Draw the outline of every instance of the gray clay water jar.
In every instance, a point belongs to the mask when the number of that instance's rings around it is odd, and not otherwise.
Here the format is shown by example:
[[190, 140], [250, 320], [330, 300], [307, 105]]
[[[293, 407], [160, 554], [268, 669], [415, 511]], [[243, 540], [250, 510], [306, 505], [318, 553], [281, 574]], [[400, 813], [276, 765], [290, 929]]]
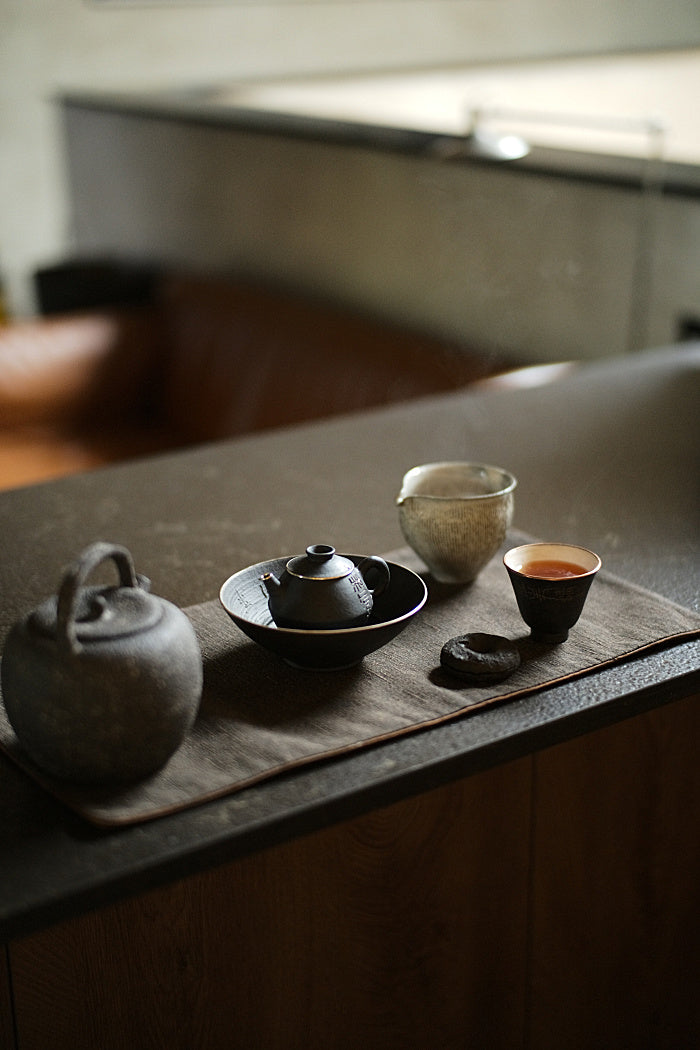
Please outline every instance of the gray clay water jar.
[[[15, 624], [6, 641], [1, 668], [3, 700], [9, 720], [24, 751], [38, 768], [52, 776], [76, 783], [113, 786], [136, 782], [161, 768], [180, 745], [197, 714], [202, 691], [202, 658], [194, 629], [184, 612], [173, 604], [148, 592], [148, 581], [137, 575], [128, 549], [99, 541], [87, 548], [65, 572], [59, 592]], [[119, 586], [85, 586], [86, 577], [103, 561], [112, 559], [119, 572]]]

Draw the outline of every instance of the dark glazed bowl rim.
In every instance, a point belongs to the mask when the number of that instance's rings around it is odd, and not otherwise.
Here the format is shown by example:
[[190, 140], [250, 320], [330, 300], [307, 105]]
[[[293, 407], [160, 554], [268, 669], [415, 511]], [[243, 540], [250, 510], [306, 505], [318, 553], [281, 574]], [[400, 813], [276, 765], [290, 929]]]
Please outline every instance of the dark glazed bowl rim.
[[[238, 571], [228, 578], [221, 587], [219, 595], [220, 603], [233, 622], [254, 642], [284, 658], [287, 662], [300, 667], [335, 669], [353, 665], [397, 636], [426, 603], [428, 595], [427, 585], [416, 572], [388, 560], [391, 577], [387, 590], [376, 597], [369, 621], [361, 626], [326, 629], [310, 629], [278, 627], [270, 617], [266, 594], [258, 579], [266, 572], [281, 573], [290, 556], [261, 562]], [[357, 565], [364, 556], [344, 554]]]

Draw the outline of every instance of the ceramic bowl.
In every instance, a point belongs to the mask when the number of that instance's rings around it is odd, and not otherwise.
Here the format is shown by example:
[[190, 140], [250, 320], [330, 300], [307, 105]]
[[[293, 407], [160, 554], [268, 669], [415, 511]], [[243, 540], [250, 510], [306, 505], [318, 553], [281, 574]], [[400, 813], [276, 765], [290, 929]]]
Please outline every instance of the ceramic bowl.
[[[267, 571], [279, 576], [288, 561], [287, 557], [256, 564], [234, 574], [222, 585], [219, 596], [222, 606], [234, 622], [249, 638], [294, 666], [317, 669], [339, 669], [359, 663], [364, 657], [382, 647], [398, 635], [421, 609], [427, 600], [427, 587], [419, 575], [402, 566], [389, 561], [390, 582], [386, 590], [376, 597], [370, 618], [367, 623], [360, 626], [329, 630], [319, 629], [280, 628], [271, 620], [267, 593], [259, 579]], [[363, 556], [344, 555], [358, 565]]]
[[414, 467], [404, 476], [397, 502], [400, 526], [406, 540], [427, 566], [434, 578], [440, 582], [465, 584], [473, 581], [500, 548], [512, 520], [516, 480], [511, 474], [499, 467], [467, 462], [437, 462]]

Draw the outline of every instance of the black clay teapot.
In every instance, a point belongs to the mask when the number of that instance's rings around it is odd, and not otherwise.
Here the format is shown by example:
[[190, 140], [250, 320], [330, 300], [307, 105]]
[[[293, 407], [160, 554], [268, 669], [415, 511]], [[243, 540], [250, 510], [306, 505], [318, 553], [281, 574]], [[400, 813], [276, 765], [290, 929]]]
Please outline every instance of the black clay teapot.
[[[160, 769], [178, 747], [197, 714], [202, 688], [202, 659], [194, 629], [184, 612], [173, 604], [149, 593], [147, 580], [136, 575], [130, 553], [124, 548], [99, 541], [86, 549], [66, 570], [58, 593], [15, 624], [7, 638], [1, 668], [3, 698], [7, 715], [21, 746], [36, 766], [56, 777], [78, 783], [108, 785], [132, 783]], [[115, 561], [119, 576], [119, 586], [84, 586], [85, 578], [106, 559]]]
[[[367, 621], [373, 608], [373, 598], [387, 587], [391, 573], [386, 562], [378, 556], [366, 556], [357, 565], [349, 558], [337, 555], [333, 546], [318, 544], [306, 548], [306, 554], [290, 558], [279, 579], [269, 572], [262, 575], [261, 580], [268, 593], [268, 602], [272, 618], [279, 627], [311, 629], [335, 629], [359, 626]], [[374, 577], [375, 585], [370, 586]]]

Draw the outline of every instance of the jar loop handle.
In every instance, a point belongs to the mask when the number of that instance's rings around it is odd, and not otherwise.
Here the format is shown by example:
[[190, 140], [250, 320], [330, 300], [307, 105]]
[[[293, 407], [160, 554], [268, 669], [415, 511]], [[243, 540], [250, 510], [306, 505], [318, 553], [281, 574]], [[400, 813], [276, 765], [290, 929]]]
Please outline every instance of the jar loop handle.
[[78, 654], [82, 648], [77, 638], [76, 627], [76, 611], [79, 594], [89, 574], [106, 560], [111, 558], [117, 566], [120, 586], [148, 589], [148, 581], [136, 573], [131, 553], [125, 547], [99, 540], [88, 547], [66, 568], [58, 595], [57, 620], [57, 634], [58, 644], [72, 654]]

